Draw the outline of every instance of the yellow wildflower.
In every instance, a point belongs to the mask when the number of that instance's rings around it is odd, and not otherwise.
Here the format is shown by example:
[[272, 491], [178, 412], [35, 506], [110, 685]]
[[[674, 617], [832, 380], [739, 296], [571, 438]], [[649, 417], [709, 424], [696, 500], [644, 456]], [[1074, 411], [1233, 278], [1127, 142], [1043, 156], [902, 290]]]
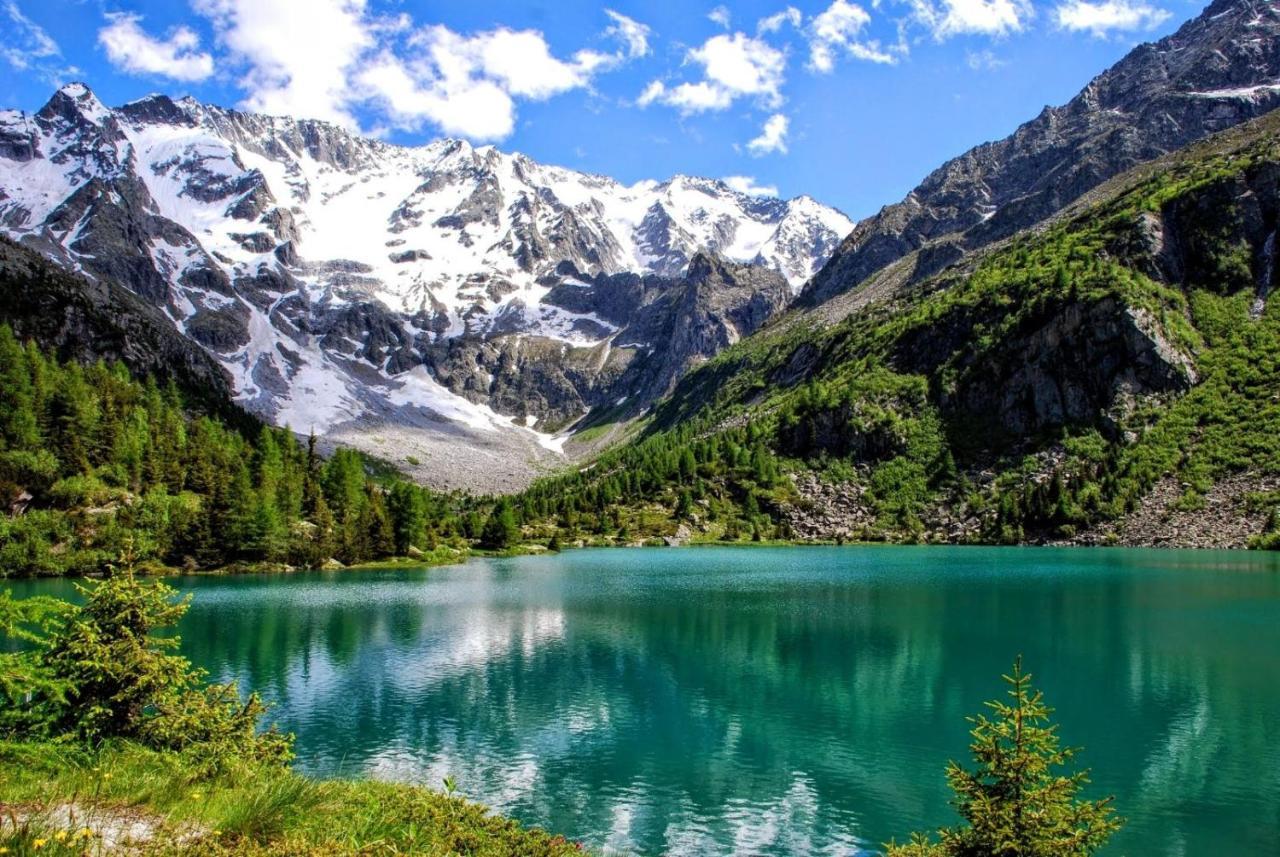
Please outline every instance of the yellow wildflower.
[[93, 834], [90, 828], [84, 826], [79, 832], [79, 836], [86, 839], [91, 838]]
[[58, 830], [54, 835], [54, 839], [60, 842], [65, 840], [67, 837], [67, 831], [63, 830]]
[[33, 841], [33, 848], [37, 850], [42, 849], [47, 843], [47, 839], [42, 838], [38, 838]]

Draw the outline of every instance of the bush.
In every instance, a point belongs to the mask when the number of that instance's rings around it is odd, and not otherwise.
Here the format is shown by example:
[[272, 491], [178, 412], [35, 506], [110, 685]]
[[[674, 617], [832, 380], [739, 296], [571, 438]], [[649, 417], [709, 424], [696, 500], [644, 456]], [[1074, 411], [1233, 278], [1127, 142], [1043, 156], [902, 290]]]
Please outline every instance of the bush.
[[[7, 718], [26, 732], [53, 737], [73, 736], [93, 746], [114, 738], [131, 739], [158, 750], [198, 750], [219, 766], [237, 758], [283, 764], [291, 758], [291, 739], [271, 729], [260, 734], [256, 728], [266, 709], [256, 694], [242, 700], [234, 685], [204, 685], [206, 673], [193, 667], [186, 658], [174, 653], [180, 641], [176, 636], [159, 637], [156, 632], [174, 627], [190, 605], [164, 582], [138, 580], [130, 569], [93, 584], [77, 585], [86, 600], [83, 607], [61, 606], [58, 620], [47, 635], [27, 634], [24, 641], [37, 647], [22, 664], [32, 676], [23, 687], [21, 672], [6, 690], [9, 701], [19, 716]], [[0, 612], [0, 630], [17, 637], [18, 620], [10, 620], [6, 629]], [[0, 601], [0, 607], [26, 603]], [[18, 617], [16, 606], [7, 612]]]

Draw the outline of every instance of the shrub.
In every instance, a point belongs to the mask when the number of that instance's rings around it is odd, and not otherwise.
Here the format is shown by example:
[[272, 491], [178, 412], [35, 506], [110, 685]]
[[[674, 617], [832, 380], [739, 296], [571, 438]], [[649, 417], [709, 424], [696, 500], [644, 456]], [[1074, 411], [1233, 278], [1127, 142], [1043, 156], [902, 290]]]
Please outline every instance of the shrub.
[[[220, 765], [238, 758], [275, 763], [286, 763], [291, 756], [291, 739], [273, 730], [259, 733], [257, 726], [266, 709], [255, 693], [242, 701], [234, 685], [205, 685], [206, 674], [175, 652], [180, 638], [156, 633], [174, 627], [189, 607], [189, 598], [179, 598], [174, 590], [163, 582], [138, 580], [130, 569], [96, 583], [77, 585], [86, 600], [83, 608], [62, 604], [59, 619], [48, 635], [26, 634], [25, 641], [37, 647], [22, 664], [30, 676], [18, 672], [8, 699], [21, 716], [12, 718], [28, 731], [53, 736], [72, 735], [94, 746], [114, 737], [133, 740], [157, 749], [203, 751], [208, 759]], [[14, 602], [0, 601], [12, 615], [32, 615], [30, 608], [19, 614]], [[16, 637], [14, 620], [6, 629], [0, 612], [0, 630]]]

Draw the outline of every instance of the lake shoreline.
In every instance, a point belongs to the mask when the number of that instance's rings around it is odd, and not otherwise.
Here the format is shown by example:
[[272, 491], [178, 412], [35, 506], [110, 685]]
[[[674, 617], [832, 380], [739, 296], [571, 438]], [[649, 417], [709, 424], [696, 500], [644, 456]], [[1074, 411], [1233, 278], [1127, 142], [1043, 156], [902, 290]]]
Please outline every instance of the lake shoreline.
[[[294, 566], [284, 563], [236, 563], [212, 569], [191, 569], [147, 563], [134, 570], [139, 576], [155, 578], [196, 577], [228, 577], [246, 575], [288, 575], [323, 571], [355, 573], [461, 565], [473, 560], [538, 556], [593, 549], [683, 549], [731, 548], [748, 550], [766, 548], [843, 548], [942, 547], [979, 549], [999, 547], [1020, 548], [1068, 548], [1095, 551], [1135, 549], [1178, 551], [1228, 551], [1241, 553], [1268, 552], [1251, 546], [1184, 545], [1164, 543], [1132, 543], [1080, 538], [1061, 541], [1030, 541], [1007, 545], [982, 542], [902, 542], [887, 540], [853, 541], [818, 540], [774, 540], [748, 541], [690, 540], [672, 543], [655, 539], [624, 544], [605, 542], [590, 542], [565, 545], [555, 551], [537, 543], [527, 543], [501, 552], [479, 548], [457, 549], [449, 557], [438, 553], [391, 557], [381, 560], [344, 565], [336, 562], [314, 566]], [[104, 578], [105, 574], [42, 575], [18, 572], [0, 576], [0, 580], [37, 580], [48, 579], [91, 580]]]

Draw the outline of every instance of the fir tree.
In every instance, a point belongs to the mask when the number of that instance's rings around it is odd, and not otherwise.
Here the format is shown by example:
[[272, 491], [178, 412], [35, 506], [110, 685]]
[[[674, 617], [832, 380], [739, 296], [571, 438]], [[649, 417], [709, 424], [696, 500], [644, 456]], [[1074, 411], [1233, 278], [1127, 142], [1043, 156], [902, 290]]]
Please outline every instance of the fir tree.
[[1049, 723], [1052, 710], [1044, 703], [1042, 693], [1031, 686], [1031, 675], [1023, 672], [1020, 657], [1014, 662], [1012, 675], [1004, 676], [1010, 701], [996, 700], [986, 703], [992, 714], [969, 719], [974, 725], [970, 748], [976, 767], [972, 771], [953, 761], [948, 765], [947, 780], [954, 794], [953, 805], [966, 823], [963, 827], [941, 829], [936, 844], [923, 834], [915, 834], [906, 846], [887, 845], [889, 857], [1086, 857], [1101, 848], [1122, 823], [1114, 814], [1111, 798], [1095, 801], [1077, 799], [1078, 792], [1088, 783], [1087, 770], [1065, 775], [1058, 770], [1070, 764], [1077, 750], [1061, 747], [1056, 725]]
[[494, 550], [503, 550], [519, 542], [520, 534], [510, 500], [504, 497], [497, 502], [484, 526], [481, 534], [480, 543], [483, 548]]

